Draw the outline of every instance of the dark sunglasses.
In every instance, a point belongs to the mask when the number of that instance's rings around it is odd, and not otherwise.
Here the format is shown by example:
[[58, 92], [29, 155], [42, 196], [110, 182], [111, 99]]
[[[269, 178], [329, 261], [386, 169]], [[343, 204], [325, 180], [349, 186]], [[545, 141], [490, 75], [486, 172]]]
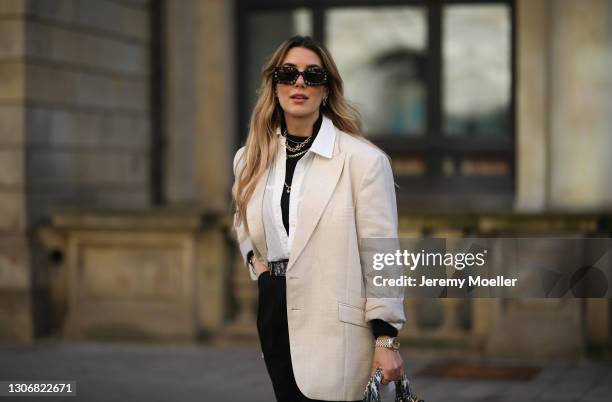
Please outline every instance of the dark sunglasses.
[[274, 82], [283, 84], [294, 85], [300, 75], [302, 76], [305, 84], [309, 86], [316, 86], [325, 85], [327, 82], [327, 72], [323, 69], [319, 67], [308, 67], [302, 73], [295, 67], [289, 66], [274, 67]]

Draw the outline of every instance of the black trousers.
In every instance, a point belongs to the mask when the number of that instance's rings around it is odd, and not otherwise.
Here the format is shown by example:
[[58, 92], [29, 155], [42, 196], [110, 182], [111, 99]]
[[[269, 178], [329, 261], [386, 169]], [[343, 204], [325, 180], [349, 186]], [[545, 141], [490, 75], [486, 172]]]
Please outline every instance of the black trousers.
[[[302, 394], [296, 383], [293, 372], [290, 351], [286, 304], [286, 282], [284, 276], [270, 276], [268, 271], [261, 273], [258, 279], [258, 300], [257, 327], [261, 346], [267, 370], [272, 382], [275, 395], [278, 402], [323, 402], [308, 398]], [[321, 373], [325, 372], [322, 367]]]

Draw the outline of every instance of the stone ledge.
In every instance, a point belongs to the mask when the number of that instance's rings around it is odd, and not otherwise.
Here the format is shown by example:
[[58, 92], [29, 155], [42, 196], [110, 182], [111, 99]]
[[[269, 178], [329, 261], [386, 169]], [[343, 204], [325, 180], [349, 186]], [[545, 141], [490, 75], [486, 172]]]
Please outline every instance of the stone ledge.
[[418, 230], [427, 232], [442, 229], [455, 229], [472, 235], [479, 234], [509, 234], [523, 233], [527, 234], [538, 233], [573, 233], [578, 232], [585, 233], [603, 232], [609, 234], [612, 230], [612, 215], [601, 213], [577, 213], [573, 212], [561, 213], [520, 213], [516, 212], [490, 213], [464, 212], [446, 213], [410, 211], [400, 214], [399, 219], [400, 232], [405, 231]]
[[56, 208], [51, 211], [51, 224], [58, 229], [114, 229], [131, 230], [166, 229], [197, 230], [201, 228], [204, 214], [201, 210], [190, 208], [177, 209], [161, 208], [156, 208], [137, 210], [67, 208]]

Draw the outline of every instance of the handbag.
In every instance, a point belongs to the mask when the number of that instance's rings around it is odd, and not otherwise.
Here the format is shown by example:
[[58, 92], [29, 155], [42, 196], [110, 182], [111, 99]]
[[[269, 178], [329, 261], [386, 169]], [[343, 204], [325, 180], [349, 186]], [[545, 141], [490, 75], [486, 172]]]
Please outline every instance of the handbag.
[[[382, 370], [379, 366], [368, 382], [364, 391], [363, 402], [381, 402], [380, 388], [382, 383], [383, 375]], [[414, 394], [412, 392], [409, 385], [409, 381], [405, 373], [402, 378], [403, 379], [395, 381], [395, 392], [396, 390], [395, 402], [425, 402], [420, 399]]]

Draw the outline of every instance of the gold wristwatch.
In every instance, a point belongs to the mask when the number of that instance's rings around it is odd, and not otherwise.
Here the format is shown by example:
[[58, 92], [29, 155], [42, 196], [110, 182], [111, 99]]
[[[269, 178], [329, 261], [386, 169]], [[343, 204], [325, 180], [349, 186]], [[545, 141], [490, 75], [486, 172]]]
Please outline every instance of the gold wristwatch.
[[377, 337], [375, 344], [376, 347], [384, 347], [395, 351], [399, 350], [400, 344], [400, 343], [397, 337], [394, 337], [382, 336], [378, 338]]

